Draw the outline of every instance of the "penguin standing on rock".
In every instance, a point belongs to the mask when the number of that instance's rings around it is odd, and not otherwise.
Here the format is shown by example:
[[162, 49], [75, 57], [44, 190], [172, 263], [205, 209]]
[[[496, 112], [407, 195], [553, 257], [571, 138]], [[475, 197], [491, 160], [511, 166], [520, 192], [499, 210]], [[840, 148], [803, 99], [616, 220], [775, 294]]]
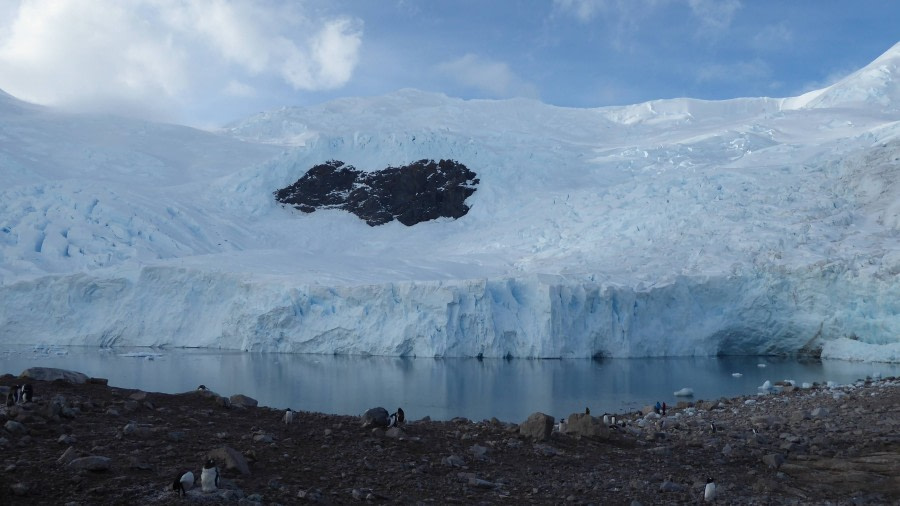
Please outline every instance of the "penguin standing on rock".
[[283, 419], [283, 420], [286, 425], [291, 425], [293, 422], [294, 416], [294, 412], [289, 408], [287, 408], [284, 414]]
[[716, 492], [716, 485], [713, 478], [708, 478], [707, 481], [704, 492], [704, 502], [711, 502], [715, 500]]
[[13, 385], [10, 389], [7, 396], [6, 405], [11, 406], [15, 405], [18, 401], [20, 393], [20, 385]]
[[201, 474], [201, 484], [203, 492], [213, 492], [219, 487], [219, 472], [215, 463], [212, 459], [208, 459], [204, 465]]
[[179, 493], [180, 496], [185, 496], [187, 491], [193, 488], [194, 482], [194, 475], [190, 470], [185, 472], [180, 472], [176, 477], [173, 483], [173, 490]]

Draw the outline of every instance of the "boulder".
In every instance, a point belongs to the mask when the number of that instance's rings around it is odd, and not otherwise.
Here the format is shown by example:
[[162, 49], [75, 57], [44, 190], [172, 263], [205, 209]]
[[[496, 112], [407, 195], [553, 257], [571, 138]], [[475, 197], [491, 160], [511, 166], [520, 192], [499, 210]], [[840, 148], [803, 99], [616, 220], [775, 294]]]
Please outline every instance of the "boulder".
[[567, 424], [567, 434], [585, 437], [601, 438], [605, 439], [609, 437], [609, 428], [602, 423], [601, 419], [582, 413], [573, 413], [568, 417]]
[[76, 384], [83, 384], [87, 382], [89, 377], [83, 373], [56, 368], [40, 367], [33, 367], [25, 370], [18, 376], [21, 378], [27, 378], [38, 381], [47, 381], [62, 380], [69, 383]]
[[387, 410], [381, 406], [367, 410], [361, 417], [361, 424], [363, 428], [380, 427], [387, 427], [389, 423], [389, 415]]
[[77, 470], [84, 470], [97, 472], [109, 470], [111, 465], [111, 458], [100, 456], [88, 456], [71, 460], [67, 465], [70, 468]]
[[224, 462], [225, 469], [236, 470], [245, 476], [250, 474], [249, 466], [243, 455], [238, 451], [230, 447], [225, 446], [211, 451], [207, 455], [207, 459], [211, 459], [219, 463]]
[[258, 405], [258, 401], [250, 397], [246, 396], [242, 394], [234, 394], [229, 399], [231, 406], [244, 407], [255, 407]]
[[536, 412], [529, 416], [528, 419], [519, 426], [519, 433], [525, 436], [533, 438], [540, 441], [547, 440], [550, 436], [552, 432], [554, 424], [554, 418], [541, 412]]

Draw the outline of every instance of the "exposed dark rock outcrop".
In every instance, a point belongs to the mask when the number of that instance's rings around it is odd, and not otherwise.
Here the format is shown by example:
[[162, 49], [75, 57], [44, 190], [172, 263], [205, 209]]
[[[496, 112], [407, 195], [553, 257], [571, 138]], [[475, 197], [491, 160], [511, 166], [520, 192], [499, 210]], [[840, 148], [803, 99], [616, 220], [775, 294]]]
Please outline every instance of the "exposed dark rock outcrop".
[[368, 172], [359, 170], [340, 161], [333, 160], [313, 167], [295, 183], [274, 192], [277, 201], [308, 213], [321, 209], [343, 209], [358, 216], [371, 226], [385, 224], [395, 219], [408, 226], [442, 217], [459, 218], [465, 215], [469, 209], [464, 200], [474, 193], [479, 182], [475, 173], [462, 164], [451, 160], [421, 160], [402, 167], [389, 167], [380, 171]]

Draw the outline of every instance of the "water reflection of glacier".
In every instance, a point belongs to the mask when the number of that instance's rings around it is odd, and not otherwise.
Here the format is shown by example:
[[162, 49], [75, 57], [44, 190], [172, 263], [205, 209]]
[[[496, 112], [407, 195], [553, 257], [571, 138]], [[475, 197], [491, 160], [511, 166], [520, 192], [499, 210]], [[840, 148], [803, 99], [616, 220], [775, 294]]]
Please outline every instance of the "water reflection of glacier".
[[[900, 364], [864, 363], [838, 361], [806, 362], [768, 357], [676, 358], [584, 360], [554, 360], [450, 359], [273, 354], [189, 350], [66, 348], [5, 347], [0, 350], [0, 372], [18, 374], [27, 367], [38, 366], [66, 368], [109, 379], [113, 386], [171, 393], [188, 391], [203, 383], [224, 396], [243, 392], [267, 406], [354, 415], [378, 404], [392, 410], [401, 405], [410, 418], [448, 419], [458, 415], [477, 420], [493, 417], [518, 422], [538, 410], [558, 417], [590, 407], [594, 413], [627, 411], [658, 401], [677, 402], [672, 392], [686, 386], [695, 390], [694, 400], [755, 393], [764, 382], [791, 379], [801, 383], [833, 381], [843, 384], [871, 375], [900, 376]], [[738, 379], [732, 373], [743, 373]]]

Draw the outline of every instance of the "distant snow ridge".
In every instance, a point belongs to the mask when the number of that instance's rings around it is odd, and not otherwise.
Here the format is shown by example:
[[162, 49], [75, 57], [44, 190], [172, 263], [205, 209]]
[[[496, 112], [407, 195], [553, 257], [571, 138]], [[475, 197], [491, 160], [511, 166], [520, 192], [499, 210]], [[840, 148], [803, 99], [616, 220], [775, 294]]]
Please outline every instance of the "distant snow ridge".
[[[65, 114], [0, 95], [0, 256], [0, 343], [179, 346], [287, 352], [433, 356], [534, 357], [623, 357], [734, 354], [798, 354], [855, 360], [900, 362], [900, 122], [898, 118], [898, 45], [871, 64], [826, 89], [791, 98], [745, 98], [723, 101], [679, 99], [597, 109], [560, 108], [528, 100], [462, 100], [407, 89], [382, 97], [344, 99], [312, 107], [274, 110], [235, 123], [219, 134], [117, 118]], [[428, 220], [409, 227], [395, 221], [373, 227], [341, 210], [321, 208], [309, 214], [283, 208], [271, 192], [297, 183], [300, 172], [333, 159], [367, 169], [399, 166], [420, 160], [450, 160], [479, 173], [465, 178], [465, 218]]]

